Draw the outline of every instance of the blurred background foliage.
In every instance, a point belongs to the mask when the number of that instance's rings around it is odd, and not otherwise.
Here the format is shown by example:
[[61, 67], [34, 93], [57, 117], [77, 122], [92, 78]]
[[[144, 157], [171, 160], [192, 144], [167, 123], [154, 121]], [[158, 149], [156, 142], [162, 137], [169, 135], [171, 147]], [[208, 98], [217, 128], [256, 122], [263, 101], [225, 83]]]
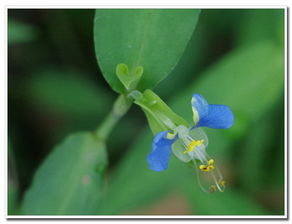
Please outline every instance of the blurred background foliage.
[[[133, 106], [112, 132], [107, 145], [109, 163], [106, 175], [106, 190], [102, 192], [102, 200], [90, 214], [153, 214], [172, 215], [183, 214], [206, 215], [284, 215], [284, 9], [210, 9], [202, 10], [197, 27], [181, 59], [171, 74], [153, 90], [177, 112], [191, 122], [190, 93], [202, 93], [210, 103], [227, 104], [235, 111], [235, 126], [229, 130], [206, 130], [209, 137], [209, 154], [214, 156], [220, 165], [228, 186], [224, 193], [206, 194], [199, 189], [196, 178], [190, 169], [173, 157], [167, 171], [158, 173], [149, 170], [145, 159], [151, 148], [152, 137], [144, 115], [138, 107]], [[32, 9], [9, 9], [8, 14], [8, 157], [8, 211], [10, 215], [19, 214], [24, 194], [31, 186], [35, 172], [56, 145], [69, 134], [79, 131], [92, 131], [105, 117], [117, 95], [111, 89], [103, 78], [96, 62], [93, 41], [93, 26], [94, 10]], [[58, 174], [60, 167], [51, 167], [51, 175]], [[66, 165], [66, 156], [62, 162]]]

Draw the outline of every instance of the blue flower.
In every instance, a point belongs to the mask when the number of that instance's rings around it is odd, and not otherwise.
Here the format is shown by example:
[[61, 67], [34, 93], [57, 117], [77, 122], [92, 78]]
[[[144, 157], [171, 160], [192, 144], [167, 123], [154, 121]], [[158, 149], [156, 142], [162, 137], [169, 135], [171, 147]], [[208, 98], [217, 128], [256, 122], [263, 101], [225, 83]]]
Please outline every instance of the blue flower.
[[168, 163], [171, 153], [171, 145], [175, 142], [176, 138], [170, 139], [167, 138], [168, 131], [164, 131], [157, 134], [154, 139], [152, 145], [152, 151], [148, 156], [147, 158], [150, 168], [155, 171], [162, 171], [168, 168]]
[[224, 129], [229, 128], [233, 125], [234, 121], [234, 117], [232, 112], [230, 108], [229, 107], [225, 105], [209, 104], [208, 103], [202, 95], [198, 94], [193, 94], [192, 100], [191, 101], [193, 113], [193, 119], [196, 125], [194, 126], [199, 127], [206, 127], [218, 129]]
[[159, 132], [154, 138], [152, 146], [152, 152], [148, 155], [147, 159], [150, 169], [157, 171], [162, 171], [168, 168], [168, 162], [172, 151], [178, 159], [184, 162], [188, 162], [192, 161], [196, 165], [196, 160], [202, 164], [198, 166], [198, 169], [204, 173], [209, 173], [213, 172], [213, 178], [216, 184], [217, 185], [211, 185], [210, 191], [217, 189], [222, 190], [225, 183], [220, 172], [214, 164], [214, 160], [206, 153], [206, 148], [208, 144], [208, 139], [201, 127], [206, 127], [220, 129], [225, 129], [231, 127], [234, 122], [234, 117], [231, 109], [227, 106], [223, 105], [209, 104], [201, 94], [193, 94], [191, 102], [193, 114], [194, 125], [190, 128], [180, 125], [173, 129], [175, 130]]

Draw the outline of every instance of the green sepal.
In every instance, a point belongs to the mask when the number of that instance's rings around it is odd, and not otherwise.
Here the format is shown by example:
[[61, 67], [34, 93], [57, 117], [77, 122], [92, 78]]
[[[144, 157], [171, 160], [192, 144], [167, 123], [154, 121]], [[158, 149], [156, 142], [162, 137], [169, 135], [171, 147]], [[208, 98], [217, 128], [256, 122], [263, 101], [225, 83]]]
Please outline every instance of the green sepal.
[[125, 64], [118, 64], [116, 67], [116, 74], [119, 79], [127, 90], [134, 90], [138, 84], [142, 76], [143, 72], [143, 67], [141, 66], [136, 67], [132, 70], [134, 71], [129, 71], [129, 69], [127, 65]]
[[141, 97], [140, 97], [134, 101], [134, 102], [142, 108], [145, 113], [150, 127], [153, 133], [153, 134], [157, 134], [159, 132], [169, 130], [173, 130], [176, 126], [183, 125], [187, 127], [190, 125], [184, 120], [184, 119], [179, 116], [169, 108], [167, 104], [157, 95], [152, 91], [148, 89], [149, 90], [145, 90]]

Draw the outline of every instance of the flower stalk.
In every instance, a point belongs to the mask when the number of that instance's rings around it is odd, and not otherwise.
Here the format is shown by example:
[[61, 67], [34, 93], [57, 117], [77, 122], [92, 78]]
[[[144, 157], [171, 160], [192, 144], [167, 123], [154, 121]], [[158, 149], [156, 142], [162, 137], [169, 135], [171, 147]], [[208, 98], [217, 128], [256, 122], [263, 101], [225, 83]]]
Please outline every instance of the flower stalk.
[[105, 119], [101, 124], [95, 131], [94, 133], [97, 137], [103, 141], [106, 141], [110, 133], [115, 126], [118, 122], [127, 112], [131, 106], [133, 100], [130, 98], [124, 95], [120, 95], [116, 100], [113, 105], [112, 109]]

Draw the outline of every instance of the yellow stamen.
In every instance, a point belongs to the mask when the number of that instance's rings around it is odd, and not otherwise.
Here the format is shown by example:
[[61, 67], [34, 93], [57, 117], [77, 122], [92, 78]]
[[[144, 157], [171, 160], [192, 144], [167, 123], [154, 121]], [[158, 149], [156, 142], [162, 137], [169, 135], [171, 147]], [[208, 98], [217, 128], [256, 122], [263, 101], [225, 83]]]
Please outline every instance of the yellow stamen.
[[211, 158], [208, 162], [209, 165], [213, 165], [214, 164], [214, 160], [212, 159]]
[[200, 139], [202, 140], [194, 140], [190, 142], [187, 146], [187, 149], [183, 152], [184, 154], [192, 151], [197, 147], [202, 145], [204, 141], [204, 139]]
[[199, 168], [202, 172], [203, 171], [207, 172], [211, 171], [215, 168], [214, 165], [214, 161], [215, 160], [211, 159], [208, 161], [208, 165], [200, 165]]

